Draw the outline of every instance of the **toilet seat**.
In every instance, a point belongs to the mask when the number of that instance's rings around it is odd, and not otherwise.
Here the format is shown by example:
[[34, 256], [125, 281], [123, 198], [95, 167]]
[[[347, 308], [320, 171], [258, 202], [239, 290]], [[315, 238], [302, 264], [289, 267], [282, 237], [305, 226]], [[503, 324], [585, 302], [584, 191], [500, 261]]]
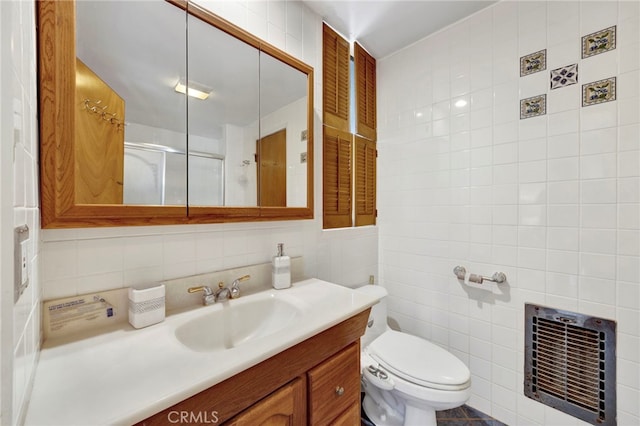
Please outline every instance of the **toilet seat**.
[[365, 349], [368, 355], [384, 368], [393, 374], [411, 383], [434, 389], [453, 391], [467, 389], [470, 385], [470, 373], [466, 365], [452, 354], [432, 343], [419, 337], [392, 330], [388, 330], [378, 337]]

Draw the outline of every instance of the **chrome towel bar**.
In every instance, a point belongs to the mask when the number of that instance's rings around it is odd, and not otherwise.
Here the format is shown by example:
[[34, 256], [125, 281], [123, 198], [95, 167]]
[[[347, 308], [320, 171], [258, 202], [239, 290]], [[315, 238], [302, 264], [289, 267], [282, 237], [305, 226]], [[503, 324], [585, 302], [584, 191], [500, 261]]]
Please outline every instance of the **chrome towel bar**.
[[499, 284], [504, 283], [507, 279], [506, 275], [502, 272], [496, 272], [490, 277], [474, 274], [469, 274], [467, 278], [466, 268], [462, 266], [458, 265], [453, 270], [453, 272], [459, 280], [467, 281], [471, 282], [481, 284], [485, 281], [495, 282]]

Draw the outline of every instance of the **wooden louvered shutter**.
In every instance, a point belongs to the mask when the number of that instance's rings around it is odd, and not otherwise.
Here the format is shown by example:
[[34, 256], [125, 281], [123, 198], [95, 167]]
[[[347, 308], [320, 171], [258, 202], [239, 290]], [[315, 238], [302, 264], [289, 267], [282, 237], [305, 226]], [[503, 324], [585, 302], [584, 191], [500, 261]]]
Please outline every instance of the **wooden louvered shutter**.
[[349, 131], [349, 74], [350, 52], [349, 43], [341, 37], [327, 25], [323, 23], [323, 124], [345, 131]]
[[356, 133], [371, 140], [376, 140], [376, 60], [370, 55], [356, 42], [354, 46], [355, 60], [356, 100]]
[[350, 133], [329, 127], [323, 126], [323, 229], [346, 227], [352, 227], [352, 201], [351, 192], [352, 188], [351, 167], [351, 155], [352, 137]]
[[376, 167], [377, 151], [375, 142], [356, 135], [354, 142], [354, 164], [355, 186], [355, 226], [375, 225], [376, 221]]

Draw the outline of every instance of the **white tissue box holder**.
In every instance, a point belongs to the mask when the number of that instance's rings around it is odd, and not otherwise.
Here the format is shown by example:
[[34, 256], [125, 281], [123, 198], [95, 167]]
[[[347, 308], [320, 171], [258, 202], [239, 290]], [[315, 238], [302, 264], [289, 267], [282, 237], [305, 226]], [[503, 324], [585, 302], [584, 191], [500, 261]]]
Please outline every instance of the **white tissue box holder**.
[[154, 287], [140, 290], [129, 288], [128, 296], [129, 298], [129, 323], [135, 328], [141, 328], [161, 322], [165, 319], [165, 286], [161, 285]]

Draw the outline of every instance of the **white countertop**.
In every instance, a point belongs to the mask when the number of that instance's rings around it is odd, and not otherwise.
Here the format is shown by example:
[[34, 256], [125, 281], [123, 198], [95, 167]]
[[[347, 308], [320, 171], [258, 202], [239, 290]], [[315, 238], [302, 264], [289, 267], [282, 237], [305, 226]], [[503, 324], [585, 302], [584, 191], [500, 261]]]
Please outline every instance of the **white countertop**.
[[[224, 305], [220, 303], [168, 316], [164, 322], [138, 330], [125, 323], [98, 334], [47, 341], [42, 348], [25, 422], [26, 426], [132, 424], [138, 422], [236, 374], [343, 321], [377, 303], [378, 299], [370, 295], [316, 279], [308, 279], [294, 284], [289, 290], [271, 290], [244, 297], [292, 297], [305, 302], [303, 315], [272, 335], [257, 338], [238, 347], [215, 352], [197, 352], [183, 345], [174, 335], [176, 328], [215, 309], [225, 309]], [[242, 297], [228, 303], [242, 301]]]

